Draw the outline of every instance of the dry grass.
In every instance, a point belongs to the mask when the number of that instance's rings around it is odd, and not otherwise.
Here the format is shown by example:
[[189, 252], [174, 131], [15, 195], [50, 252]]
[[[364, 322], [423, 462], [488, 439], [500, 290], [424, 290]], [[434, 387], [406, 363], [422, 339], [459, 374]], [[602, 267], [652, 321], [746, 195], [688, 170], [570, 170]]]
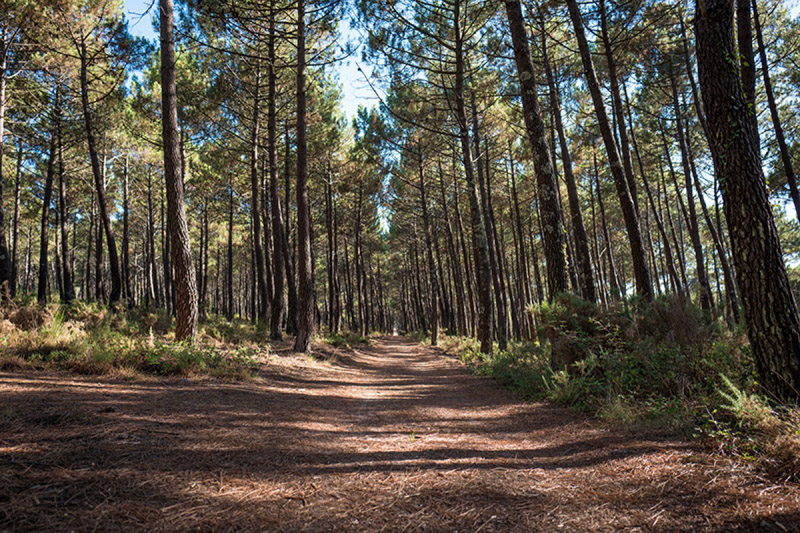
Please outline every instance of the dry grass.
[[570, 411], [538, 403], [525, 403], [490, 380], [466, 374], [458, 364], [401, 338], [384, 338], [354, 350], [314, 347], [330, 351], [322, 361], [289, 353], [287, 342], [275, 349], [263, 366], [260, 381], [235, 383], [191, 378], [150, 378], [136, 381], [60, 374], [20, 372], [0, 374], [0, 530], [152, 531], [227, 530], [270, 531], [468, 531], [757, 530], [791, 530], [800, 524], [800, 491], [797, 485], [772, 481], [756, 474], [749, 466], [703, 453], [688, 443], [643, 433], [612, 431]]

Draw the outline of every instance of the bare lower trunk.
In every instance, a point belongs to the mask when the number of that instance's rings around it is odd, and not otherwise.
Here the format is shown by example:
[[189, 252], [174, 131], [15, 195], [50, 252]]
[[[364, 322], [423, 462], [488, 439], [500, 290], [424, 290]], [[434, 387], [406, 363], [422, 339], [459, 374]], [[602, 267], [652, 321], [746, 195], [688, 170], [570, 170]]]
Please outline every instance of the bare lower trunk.
[[46, 303], [47, 295], [49, 244], [49, 217], [56, 158], [57, 142], [61, 109], [61, 96], [60, 87], [57, 86], [55, 93], [52, 120], [53, 125], [50, 138], [48, 159], [44, 189], [44, 195], [42, 204], [41, 219], [39, 265], [37, 292], [37, 302]]
[[733, 41], [734, 4], [729, 0], [705, 0], [697, 9], [695, 28], [701, 89], [710, 132], [710, 143], [716, 174], [720, 180], [731, 238], [738, 285], [742, 295], [749, 336], [756, 365], [766, 389], [777, 397], [786, 400], [797, 400], [800, 396], [800, 317], [789, 283], [763, 173], [756, 133], [746, 111], [746, 104], [738, 71], [730, 67], [730, 57], [736, 57]]
[[576, 0], [566, 0], [569, 10], [582, 60], [585, 77], [594, 106], [598, 124], [601, 132], [621, 206], [630, 244], [637, 293], [645, 300], [651, 300], [653, 296], [652, 286], [636, 208], [622, 159], [612, 131], [599, 85], [595, 72], [590, 49], [586, 38], [581, 14]]
[[179, 145], [176, 92], [173, 17], [173, 0], [160, 0], [161, 64], [162, 99], [162, 130], [164, 150], [164, 165], [168, 210], [169, 230], [171, 237], [171, 249], [173, 261], [175, 290], [176, 331], [175, 338], [179, 341], [184, 340], [192, 342], [197, 333], [198, 319], [198, 296], [195, 275], [190, 247], [190, 237], [185, 208], [184, 185], [181, 176], [181, 159]]
[[311, 251], [311, 218], [308, 194], [307, 173], [306, 106], [305, 21], [305, 0], [297, 0], [297, 53], [298, 57], [297, 80], [297, 183], [296, 187], [297, 209], [297, 245], [298, 249], [297, 266], [298, 293], [297, 334], [293, 350], [306, 353], [310, 347], [311, 337], [314, 330], [314, 284]]
[[109, 304], [114, 305], [121, 298], [121, 278], [119, 262], [115, 239], [113, 233], [106, 195], [104, 173], [100, 163], [89, 98], [88, 65], [88, 52], [84, 40], [80, 50], [80, 60], [81, 64], [80, 73], [81, 96], [84, 119], [92, 171], [94, 179], [99, 209], [99, 217], [106, 240], [108, 248], [111, 283], [111, 291], [108, 298]]

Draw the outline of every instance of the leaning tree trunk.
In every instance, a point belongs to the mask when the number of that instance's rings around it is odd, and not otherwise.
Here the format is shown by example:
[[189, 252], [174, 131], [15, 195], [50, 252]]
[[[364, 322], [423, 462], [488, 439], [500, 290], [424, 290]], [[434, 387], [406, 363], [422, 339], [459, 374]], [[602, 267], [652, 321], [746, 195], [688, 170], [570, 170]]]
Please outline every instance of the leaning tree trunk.
[[[778, 144], [781, 161], [785, 172], [790, 193], [798, 218], [800, 218], [800, 195], [790, 153], [786, 141], [778, 111], [771, 79], [769, 72], [768, 63], [756, 1], [753, 0], [752, 5], [757, 39], [764, 83], [764, 87], [767, 97], [770, 114]], [[747, 0], [739, 0], [742, 2]]]
[[314, 284], [311, 251], [311, 219], [308, 192], [307, 146], [306, 131], [307, 124], [306, 109], [307, 105], [306, 96], [305, 0], [297, 0], [297, 127], [297, 180], [296, 189], [297, 211], [297, 246], [298, 250], [297, 265], [298, 300], [297, 319], [297, 334], [294, 346], [295, 352], [308, 352], [314, 328]]
[[[682, 164], [687, 198], [687, 214], [690, 236], [695, 255], [696, 265], [696, 273], [698, 280], [701, 308], [706, 311], [710, 311], [713, 306], [713, 300], [705, 262], [694, 198], [691, 171], [687, 143], [684, 134], [682, 113], [678, 98], [678, 89], [674, 65], [670, 63], [669, 68], [673, 105]], [[676, 189], [676, 194], [680, 195], [680, 191]]]
[[615, 138], [611, 127], [594, 67], [589, 46], [586, 37], [581, 14], [576, 0], [566, 0], [575, 32], [584, 70], [585, 77], [594, 106], [598, 123], [603, 139], [621, 206], [630, 244], [637, 292], [645, 300], [652, 300], [653, 294], [652, 285], [637, 212]]
[[547, 51], [547, 34], [542, 20], [542, 51], [545, 71], [551, 94], [552, 111], [560, 146], [562, 163], [567, 189], [570, 212], [575, 244], [575, 253], [580, 279], [581, 295], [586, 301], [596, 302], [596, 293], [587, 236], [580, 204], [577, 185], [570, 154], [562, 122], [559, 89], [552, 71]]
[[185, 208], [184, 186], [180, 170], [181, 161], [180, 156], [177, 114], [173, 17], [173, 0], [160, 0], [161, 73], [162, 93], [162, 133], [163, 137], [165, 182], [167, 195], [168, 223], [171, 239], [174, 274], [176, 323], [175, 340], [193, 340], [197, 333], [198, 313], [198, 296], [190, 245], [190, 237]]
[[121, 294], [121, 274], [115, 238], [113, 234], [105, 187], [104, 178], [99, 157], [93, 122], [93, 117], [90, 106], [88, 72], [88, 54], [85, 41], [83, 41], [80, 52], [80, 82], [82, 106], [92, 171], [97, 195], [100, 219], [108, 246], [109, 262], [111, 281], [111, 290], [108, 300], [111, 305], [119, 301]]
[[510, 29], [521, 92], [525, 123], [529, 140], [533, 151], [541, 216], [544, 249], [551, 299], [557, 294], [567, 291], [567, 272], [565, 254], [565, 241], [561, 219], [560, 208], [556, 191], [558, 185], [548, 147], [545, 125], [541, 113], [538, 100], [537, 79], [530, 53], [529, 43], [521, 8], [519, 1], [506, 1], [505, 6]]
[[800, 399], [800, 317], [789, 283], [763, 172], [756, 132], [748, 115], [738, 69], [731, 68], [730, 58], [737, 55], [733, 44], [734, 4], [731, 0], [698, 0], [695, 29], [701, 90], [711, 136], [709, 140], [716, 173], [720, 180], [732, 245], [734, 262], [755, 362], [765, 388], [781, 400], [795, 400]]
[[461, 25], [461, 0], [456, 0], [454, 8], [455, 54], [456, 69], [455, 84], [455, 112], [458, 125], [463, 161], [471, 207], [471, 218], [478, 289], [478, 336], [481, 352], [491, 354], [493, 350], [491, 281], [490, 260], [487, 233], [480, 205], [467, 123], [464, 84], [464, 44]]

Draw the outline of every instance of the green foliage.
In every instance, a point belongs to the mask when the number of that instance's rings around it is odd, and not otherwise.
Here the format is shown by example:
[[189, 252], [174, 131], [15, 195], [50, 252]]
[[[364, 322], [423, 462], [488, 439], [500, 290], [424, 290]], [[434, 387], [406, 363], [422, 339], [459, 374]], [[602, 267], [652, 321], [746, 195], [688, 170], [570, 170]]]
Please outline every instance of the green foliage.
[[800, 476], [800, 411], [788, 409], [778, 412], [759, 394], [755, 371], [749, 349], [740, 330], [728, 331], [700, 310], [673, 300], [662, 300], [647, 304], [629, 301], [605, 311], [570, 296], [562, 295], [552, 303], [529, 309], [537, 318], [539, 340], [512, 344], [492, 358], [480, 353], [476, 340], [450, 337], [442, 342], [446, 350], [456, 355], [475, 372], [495, 378], [510, 388], [530, 398], [545, 399], [557, 404], [592, 413], [612, 424], [639, 425], [691, 435], [716, 451], [756, 461], [789, 476]]
[[355, 345], [364, 345], [369, 344], [370, 340], [368, 336], [363, 336], [356, 332], [347, 330], [339, 333], [331, 333], [325, 338], [326, 342], [335, 347], [340, 348], [346, 348], [348, 349]]
[[570, 295], [560, 295], [555, 301], [528, 310], [538, 321], [537, 339], [523, 343], [510, 343], [508, 350], [499, 352], [492, 359], [480, 353], [475, 342], [449, 338], [442, 345], [479, 373], [493, 377], [528, 397], [549, 400], [557, 404], [594, 413], [611, 422], [653, 424], [686, 431], [705, 408], [719, 402], [717, 391], [723, 383], [720, 373], [732, 376], [736, 382], [751, 386], [754, 382], [754, 370], [741, 333], [726, 331], [700, 310], [677, 301], [665, 299], [650, 303], [627, 301], [604, 310]]
[[[172, 342], [165, 334], [172, 319], [165, 313], [141, 309], [112, 313], [98, 305], [75, 302], [69, 306], [23, 307], [8, 313], [9, 319], [4, 320], [0, 335], [6, 349], [0, 360], [0, 368], [30, 367], [62, 369], [85, 374], [113, 374], [121, 371], [166, 376], [205, 374], [221, 378], [246, 379], [257, 375], [259, 351], [245, 343], [234, 348], [214, 342], [192, 344]], [[233, 323], [229, 335], [242, 335], [243, 324]], [[215, 318], [211, 323], [212, 328], [221, 326]], [[257, 335], [251, 324], [248, 336]], [[156, 337], [155, 331], [163, 331]]]

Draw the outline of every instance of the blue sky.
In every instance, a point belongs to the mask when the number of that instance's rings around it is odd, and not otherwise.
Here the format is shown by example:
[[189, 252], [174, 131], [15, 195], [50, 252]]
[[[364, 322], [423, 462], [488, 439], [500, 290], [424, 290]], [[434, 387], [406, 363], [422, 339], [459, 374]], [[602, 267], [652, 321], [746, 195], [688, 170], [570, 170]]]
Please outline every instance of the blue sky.
[[[377, 105], [377, 99], [357, 68], [360, 61], [360, 53], [356, 52], [351, 58], [342, 60], [333, 67], [337, 73], [342, 87], [343, 96], [342, 107], [348, 118], [352, 119], [356, 114], [359, 105], [370, 107]], [[156, 40], [157, 36], [152, 24], [152, 17], [157, 8], [158, 0], [124, 0], [124, 9], [131, 33], [151, 40]], [[356, 41], [358, 36], [356, 32], [350, 28], [349, 21], [345, 21], [342, 25], [344, 29], [341, 39], [345, 41]], [[366, 72], [372, 72], [367, 65], [362, 65]]]

